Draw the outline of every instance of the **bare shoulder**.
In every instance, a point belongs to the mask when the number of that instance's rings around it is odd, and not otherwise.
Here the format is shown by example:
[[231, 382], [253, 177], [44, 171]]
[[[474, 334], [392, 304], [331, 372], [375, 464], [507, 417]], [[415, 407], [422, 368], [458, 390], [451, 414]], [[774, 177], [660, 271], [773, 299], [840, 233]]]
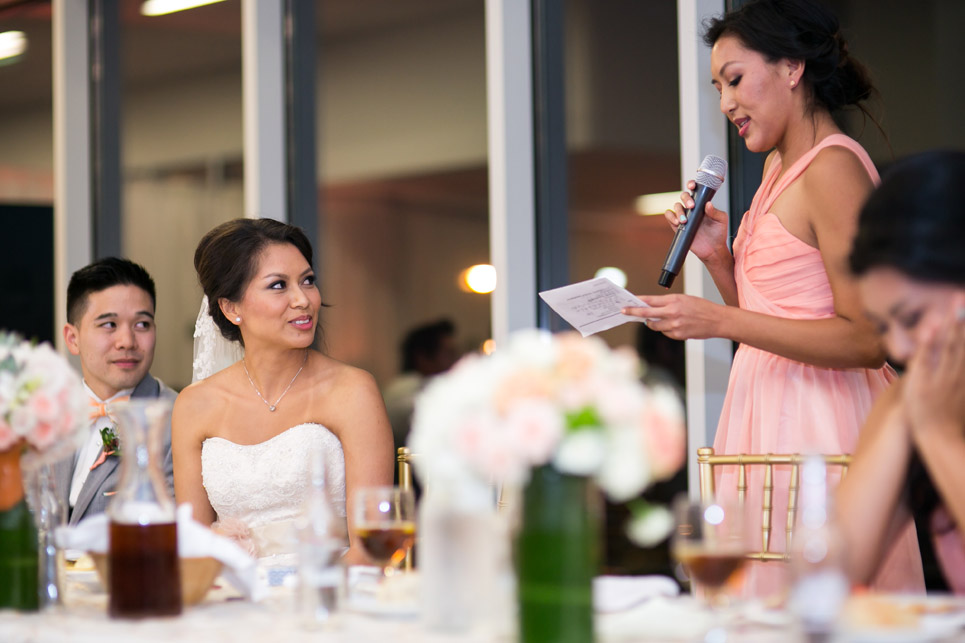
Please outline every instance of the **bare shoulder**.
[[375, 378], [368, 372], [360, 368], [349, 365], [331, 358], [326, 358], [328, 362], [327, 367], [330, 371], [333, 392], [337, 393], [347, 398], [363, 400], [372, 395], [381, 396]]
[[856, 200], [862, 202], [874, 187], [872, 180], [860, 159], [850, 149], [834, 144], [819, 151], [802, 175], [802, 179], [807, 192], [822, 201], [851, 201]]
[[200, 438], [207, 437], [203, 435], [206, 427], [211, 425], [210, 419], [216, 416], [227, 405], [227, 395], [222, 379], [216, 376], [194, 383], [182, 389], [175, 400], [172, 417], [172, 431], [176, 433], [180, 431], [195, 434]]

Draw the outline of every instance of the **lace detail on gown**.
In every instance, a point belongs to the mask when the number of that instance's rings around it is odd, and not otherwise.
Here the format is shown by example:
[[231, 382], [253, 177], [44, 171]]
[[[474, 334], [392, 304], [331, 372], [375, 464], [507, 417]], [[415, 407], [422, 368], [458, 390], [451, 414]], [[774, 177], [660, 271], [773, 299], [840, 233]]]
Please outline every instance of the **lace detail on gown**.
[[338, 515], [345, 517], [345, 481], [343, 449], [338, 438], [322, 425], [313, 423], [300, 424], [259, 444], [242, 445], [217, 437], [206, 439], [202, 445], [202, 481], [210, 503], [221, 522], [240, 521], [252, 531], [259, 555], [270, 553], [264, 549], [287, 549], [292, 545], [289, 533], [277, 538], [275, 533], [259, 538], [258, 534], [283, 531], [274, 527], [289, 523], [300, 515], [310, 483], [310, 455], [317, 444], [326, 453], [326, 480], [333, 507]]

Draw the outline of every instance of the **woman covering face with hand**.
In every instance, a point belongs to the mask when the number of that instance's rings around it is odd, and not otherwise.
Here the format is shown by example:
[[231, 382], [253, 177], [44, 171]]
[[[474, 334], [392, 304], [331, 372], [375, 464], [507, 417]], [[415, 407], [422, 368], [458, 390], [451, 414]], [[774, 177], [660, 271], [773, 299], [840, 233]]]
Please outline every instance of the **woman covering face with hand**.
[[896, 164], [863, 209], [850, 261], [857, 278], [864, 308], [892, 358], [907, 367], [902, 376], [878, 399], [862, 435], [849, 475], [838, 489], [838, 516], [846, 542], [848, 570], [854, 582], [867, 583], [902, 529], [914, 518], [930, 539], [946, 587], [958, 594], [965, 593], [965, 383], [965, 208], [959, 194], [965, 179], [965, 152], [938, 151], [919, 155]]
[[[727, 246], [727, 215], [709, 204], [690, 250], [708, 267], [726, 305], [687, 295], [640, 296], [651, 307], [624, 311], [647, 318], [649, 327], [677, 339], [725, 338], [741, 343], [735, 355], [714, 446], [717, 453], [850, 453], [873, 400], [894, 378], [894, 371], [884, 366], [884, 351], [860, 308], [857, 288], [846, 262], [860, 207], [879, 179], [868, 153], [838, 128], [831, 112], [863, 102], [874, 90], [862, 67], [850, 56], [836, 18], [814, 0], [758, 0], [709, 23], [704, 39], [711, 48], [711, 81], [720, 93], [720, 108], [752, 152], [768, 152], [761, 184], [741, 224], [731, 256]], [[907, 532], [884, 589], [918, 589], [923, 585], [914, 533]], [[781, 592], [787, 583], [787, 565], [757, 563], [748, 568], [746, 593], [759, 596]], [[776, 469], [773, 515], [783, 515], [788, 501], [789, 468]], [[726, 468], [717, 481], [718, 493], [736, 495], [737, 471]], [[686, 192], [666, 218], [675, 229], [694, 200]], [[760, 507], [761, 482], [756, 471], [748, 482], [748, 502]], [[784, 530], [771, 531], [771, 550], [784, 551]]]
[[[337, 361], [313, 349], [321, 306], [309, 241], [298, 228], [269, 219], [236, 219], [207, 232], [196, 249], [195, 264], [215, 329], [224, 339], [244, 346], [242, 359], [184, 389], [176, 400], [172, 421], [175, 487], [178, 502], [191, 502], [195, 518], [239, 539], [258, 557], [294, 553], [293, 523], [302, 513], [310, 479], [312, 453], [323, 452], [328, 486], [337, 514], [352, 520], [345, 502], [359, 486], [392, 484], [392, 436], [379, 390], [370, 374]], [[346, 562], [357, 563], [367, 560], [348, 529], [352, 540]]]

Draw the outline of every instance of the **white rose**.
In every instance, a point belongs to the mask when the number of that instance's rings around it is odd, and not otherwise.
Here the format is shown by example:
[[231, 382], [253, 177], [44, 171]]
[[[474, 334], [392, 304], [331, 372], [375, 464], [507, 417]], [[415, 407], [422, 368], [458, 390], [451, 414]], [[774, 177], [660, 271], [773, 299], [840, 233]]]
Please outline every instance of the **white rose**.
[[606, 443], [602, 431], [592, 430], [580, 430], [565, 435], [553, 459], [553, 465], [561, 472], [573, 475], [584, 476], [596, 474], [603, 464], [606, 453]]

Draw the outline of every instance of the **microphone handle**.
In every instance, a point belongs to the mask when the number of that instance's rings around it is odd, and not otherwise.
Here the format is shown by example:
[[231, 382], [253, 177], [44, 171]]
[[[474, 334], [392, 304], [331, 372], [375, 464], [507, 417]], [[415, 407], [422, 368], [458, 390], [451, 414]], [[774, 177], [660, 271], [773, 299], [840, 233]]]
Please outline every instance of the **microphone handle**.
[[707, 186], [698, 184], [693, 196], [695, 204], [693, 209], [687, 211], [688, 221], [683, 225], [678, 227], [664, 263], [662, 271], [658, 282], [661, 287], [670, 288], [676, 276], [678, 275], [705, 213], [706, 204], [711, 201], [716, 191]]

